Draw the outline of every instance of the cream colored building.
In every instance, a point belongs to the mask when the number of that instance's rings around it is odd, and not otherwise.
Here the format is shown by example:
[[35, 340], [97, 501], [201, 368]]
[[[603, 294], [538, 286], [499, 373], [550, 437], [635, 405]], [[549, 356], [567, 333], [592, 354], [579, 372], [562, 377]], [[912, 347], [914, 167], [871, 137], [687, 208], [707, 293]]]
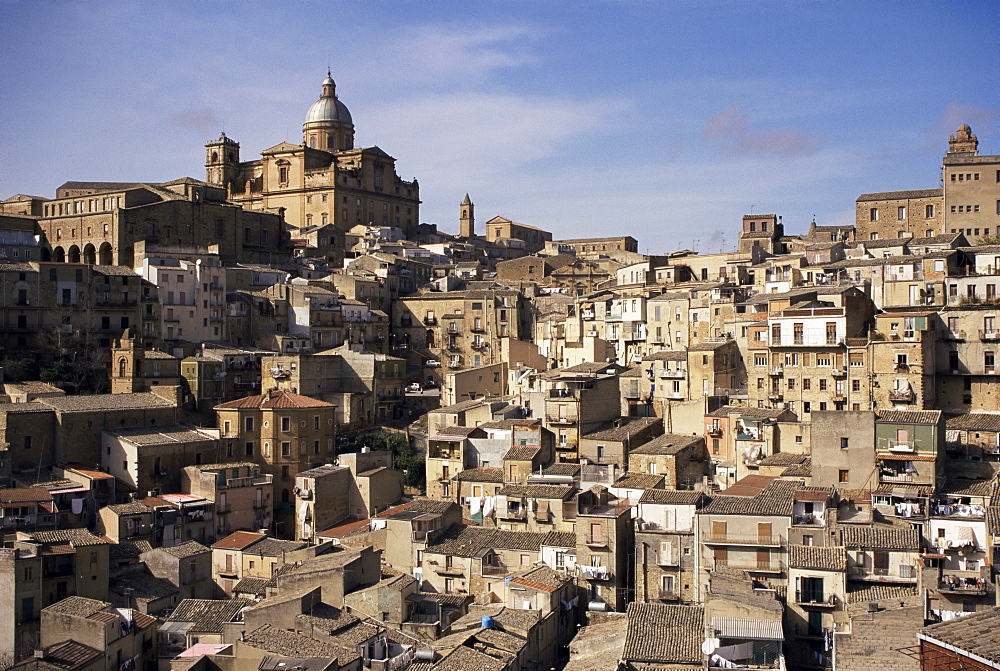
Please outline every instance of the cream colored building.
[[[357, 225], [396, 226], [407, 232], [413, 231], [419, 222], [419, 186], [416, 180], [406, 182], [396, 174], [395, 159], [377, 147], [355, 148], [355, 129], [349, 109], [337, 96], [335, 83], [329, 75], [322, 83], [321, 97], [308, 109], [303, 126], [302, 144], [283, 142], [263, 151], [259, 160], [241, 161], [239, 144], [224, 135], [206, 145], [206, 181], [224, 186], [229, 200], [246, 208], [277, 212], [283, 210], [286, 221], [300, 231], [331, 225], [345, 232]], [[335, 249], [336, 235], [317, 247], [331, 259], [342, 258], [342, 250]]]

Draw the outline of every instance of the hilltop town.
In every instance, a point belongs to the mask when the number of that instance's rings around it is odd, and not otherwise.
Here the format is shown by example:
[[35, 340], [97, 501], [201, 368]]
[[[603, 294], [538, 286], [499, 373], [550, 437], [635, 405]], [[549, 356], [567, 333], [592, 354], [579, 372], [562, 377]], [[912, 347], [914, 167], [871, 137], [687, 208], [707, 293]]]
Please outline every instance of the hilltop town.
[[282, 142], [245, 161], [238, 141], [223, 134], [205, 145], [205, 179], [182, 177], [165, 183], [65, 181], [51, 197], [17, 194], [0, 201], [0, 528], [0, 667], [30, 670], [309, 671], [540, 671], [548, 669], [1000, 669], [998, 578], [1000, 571], [1000, 323], [1000, 155], [986, 155], [967, 124], [942, 140], [941, 184], [858, 195], [853, 225], [786, 224], [779, 213], [733, 215], [736, 248], [712, 255], [687, 249], [640, 255], [635, 237], [570, 238], [499, 215], [478, 220], [470, 194], [455, 205], [457, 235], [420, 221], [420, 183], [399, 178], [394, 158], [379, 147], [356, 147], [353, 118], [329, 74], [304, 119], [302, 143]]

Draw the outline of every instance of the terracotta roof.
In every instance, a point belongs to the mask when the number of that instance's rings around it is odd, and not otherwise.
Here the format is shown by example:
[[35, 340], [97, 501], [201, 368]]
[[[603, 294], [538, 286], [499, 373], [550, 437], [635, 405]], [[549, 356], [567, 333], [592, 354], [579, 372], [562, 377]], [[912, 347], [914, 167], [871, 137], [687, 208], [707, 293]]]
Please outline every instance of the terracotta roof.
[[665, 455], [673, 455], [690, 446], [703, 442], [703, 438], [699, 436], [693, 436], [677, 434], [663, 434], [647, 442], [640, 446], [630, 450], [628, 454]]
[[570, 485], [546, 484], [529, 484], [525, 485], [515, 484], [506, 484], [497, 494], [512, 497], [564, 499], [574, 491], [574, 487]]
[[869, 583], [863, 582], [847, 581], [847, 603], [858, 603], [887, 600], [891, 599], [912, 598], [918, 597], [919, 593], [917, 586], [875, 582]]
[[614, 425], [608, 428], [582, 435], [581, 439], [592, 440], [615, 441], [624, 441], [630, 438], [636, 434], [648, 428], [662, 423], [662, 419], [657, 417], [623, 417], [614, 421]]
[[580, 464], [565, 462], [555, 463], [547, 467], [543, 471], [543, 475], [550, 476], [575, 476], [579, 473], [581, 468]]
[[934, 425], [938, 423], [942, 415], [942, 411], [938, 410], [928, 410], [926, 411], [882, 411], [878, 413], [876, 423], [890, 423], [909, 424]]
[[781, 452], [777, 452], [766, 457], [760, 462], [760, 466], [788, 466], [801, 464], [808, 458], [806, 455]]
[[543, 565], [531, 569], [513, 578], [511, 582], [529, 587], [550, 593], [554, 592], [571, 580], [571, 579], [547, 566]]
[[464, 470], [453, 476], [452, 480], [468, 482], [503, 483], [505, 481], [503, 469], [498, 467], [478, 467]]
[[25, 488], [0, 489], [0, 503], [25, 503], [50, 502], [54, 499], [48, 489], [41, 487], [29, 487]]
[[997, 630], [1000, 625], [1000, 608], [992, 608], [987, 610], [929, 626], [917, 633], [920, 638], [928, 638], [938, 641], [961, 651], [1000, 665], [1000, 639], [997, 635]]
[[1000, 413], [974, 412], [956, 416], [947, 420], [946, 425], [947, 429], [990, 431], [996, 431], [1000, 432]]
[[191, 631], [209, 633], [222, 633], [223, 624], [234, 620], [241, 610], [254, 605], [255, 601], [240, 599], [221, 600], [199, 599], [183, 599], [167, 619], [168, 622], [190, 622], [194, 624]]
[[653, 664], [700, 664], [704, 662], [704, 655], [700, 649], [704, 636], [704, 608], [700, 606], [683, 606], [634, 602], [629, 604], [627, 612], [628, 626], [622, 657], [626, 661]]
[[265, 534], [258, 532], [240, 531], [236, 531], [212, 545], [212, 548], [225, 549], [243, 549], [265, 537]]
[[70, 596], [49, 606], [44, 609], [48, 612], [83, 617], [88, 617], [93, 614], [103, 610], [111, 605], [109, 602], [101, 601], [87, 598], [80, 596]]
[[69, 640], [49, 646], [44, 652], [44, 661], [49, 664], [72, 671], [78, 669], [85, 668], [103, 656], [104, 653], [74, 640]]
[[152, 392], [135, 392], [137, 393], [60, 396], [40, 398], [37, 402], [65, 413], [162, 408], [173, 408], [177, 406]]
[[843, 546], [850, 548], [910, 550], [915, 551], [920, 549], [920, 535], [918, 531], [912, 528], [882, 525], [878, 526], [855, 526], [845, 525], [842, 529]]
[[182, 559], [192, 557], [201, 554], [211, 552], [210, 548], [196, 541], [192, 540], [178, 545], [161, 547], [160, 550], [175, 557]]
[[347, 665], [361, 656], [355, 650], [318, 640], [266, 624], [245, 634], [242, 640], [246, 644], [256, 648], [277, 654], [294, 657], [308, 657], [336, 659], [340, 665]]
[[460, 644], [433, 666], [434, 671], [503, 671], [507, 666], [507, 662], [499, 658]]
[[847, 567], [847, 560], [846, 553], [843, 547], [829, 547], [798, 545], [789, 545], [789, 566], [799, 568], [839, 571], [845, 571]]
[[283, 409], [306, 408], [332, 408], [336, 405], [284, 390], [274, 389], [265, 394], [246, 397], [217, 405], [215, 409]]
[[512, 446], [506, 453], [503, 458], [506, 461], [533, 461], [540, 451], [542, 449], [537, 446]]
[[555, 547], [575, 547], [576, 543], [576, 536], [574, 532], [550, 531], [542, 539], [540, 545]]
[[715, 498], [699, 512], [703, 514], [725, 514], [748, 515], [779, 516], [791, 515], [792, 511], [794, 492], [800, 483], [782, 480], [775, 480], [755, 494], [747, 495], [733, 495], [729, 492], [740, 487], [742, 480]]
[[649, 489], [644, 492], [639, 501], [640, 503], [661, 504], [697, 505], [705, 496], [703, 493], [694, 491], [670, 490], [660, 489]]
[[109, 544], [104, 539], [93, 534], [85, 529], [65, 529], [48, 531], [30, 532], [29, 536], [36, 541], [42, 543], [69, 543], [74, 547], [81, 547], [103, 545]]
[[645, 490], [657, 488], [663, 485], [664, 480], [664, 476], [638, 472], [625, 472], [612, 486], [617, 488], [636, 489], [641, 489]]

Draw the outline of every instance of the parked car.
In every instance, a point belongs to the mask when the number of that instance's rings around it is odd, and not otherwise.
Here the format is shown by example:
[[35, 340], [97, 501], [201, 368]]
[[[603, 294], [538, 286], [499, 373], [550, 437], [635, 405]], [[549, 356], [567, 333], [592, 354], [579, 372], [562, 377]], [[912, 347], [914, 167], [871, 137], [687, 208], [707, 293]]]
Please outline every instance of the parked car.
[[425, 361], [425, 367], [440, 367], [440, 361], [435, 359], [430, 359]]
[[406, 389], [407, 392], [418, 392], [422, 391], [421, 383], [416, 383], [407, 384]]

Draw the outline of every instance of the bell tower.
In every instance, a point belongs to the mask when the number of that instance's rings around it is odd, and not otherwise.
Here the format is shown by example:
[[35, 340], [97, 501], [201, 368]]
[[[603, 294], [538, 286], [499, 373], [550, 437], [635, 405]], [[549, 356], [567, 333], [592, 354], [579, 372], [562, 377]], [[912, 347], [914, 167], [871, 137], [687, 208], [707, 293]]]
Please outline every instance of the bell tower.
[[949, 149], [948, 154], [961, 154], [973, 156], [978, 155], [978, 138], [971, 132], [971, 128], [966, 124], [962, 124], [957, 130], [955, 135], [950, 136], [949, 141]]
[[238, 175], [240, 158], [239, 152], [240, 144], [226, 136], [223, 131], [219, 138], [206, 144], [206, 181], [211, 184], [223, 185], [228, 187], [231, 182]]
[[460, 237], [469, 238], [475, 237], [474, 205], [467, 192], [460, 206]]
[[120, 339], [116, 340], [111, 350], [112, 369], [111, 380], [111, 393], [128, 393], [146, 391], [143, 369], [145, 354], [145, 349], [133, 336], [130, 330], [125, 330]]

